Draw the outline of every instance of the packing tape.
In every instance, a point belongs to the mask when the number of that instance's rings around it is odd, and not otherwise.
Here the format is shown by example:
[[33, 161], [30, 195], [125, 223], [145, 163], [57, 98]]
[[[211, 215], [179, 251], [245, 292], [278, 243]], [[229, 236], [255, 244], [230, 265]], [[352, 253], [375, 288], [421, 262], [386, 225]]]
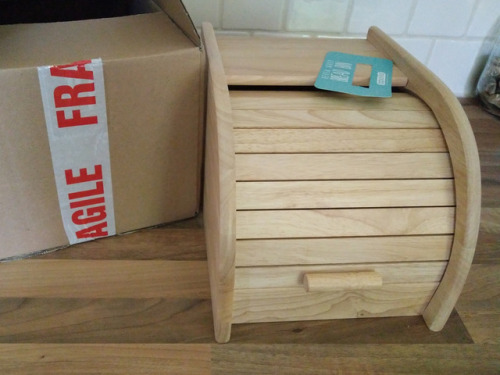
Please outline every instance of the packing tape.
[[70, 244], [81, 242], [116, 234], [113, 201], [107, 120], [102, 59], [92, 59], [65, 65], [37, 67], [54, 173], [63, 225]]

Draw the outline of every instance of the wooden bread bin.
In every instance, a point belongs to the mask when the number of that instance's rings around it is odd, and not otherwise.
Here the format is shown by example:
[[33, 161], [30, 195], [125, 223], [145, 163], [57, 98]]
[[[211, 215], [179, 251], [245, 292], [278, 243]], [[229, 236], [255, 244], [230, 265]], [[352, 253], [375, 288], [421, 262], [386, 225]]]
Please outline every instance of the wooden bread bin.
[[[208, 87], [204, 214], [216, 341], [228, 342], [232, 323], [422, 315], [429, 328], [437, 332], [443, 328], [462, 290], [472, 261], [478, 232], [480, 208], [480, 179], [479, 160], [474, 137], [467, 118], [456, 98], [440, 80], [380, 30], [371, 27], [365, 40], [341, 39], [294, 39], [215, 36], [211, 25], [203, 24], [203, 36], [208, 62]], [[393, 96], [389, 98], [366, 98], [315, 90], [313, 84], [325, 54], [328, 50], [388, 58], [393, 61]], [[355, 83], [367, 85], [370, 72], [356, 71]]]

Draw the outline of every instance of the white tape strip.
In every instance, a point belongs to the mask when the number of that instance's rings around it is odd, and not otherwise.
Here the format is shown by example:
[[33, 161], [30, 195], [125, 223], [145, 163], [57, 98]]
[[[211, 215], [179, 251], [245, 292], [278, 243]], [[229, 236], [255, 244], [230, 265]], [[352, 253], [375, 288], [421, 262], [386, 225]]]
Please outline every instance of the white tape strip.
[[49, 141], [62, 219], [67, 236], [71, 244], [115, 234], [115, 228], [108, 135], [102, 59], [93, 59], [65, 65], [39, 67], [38, 72]]

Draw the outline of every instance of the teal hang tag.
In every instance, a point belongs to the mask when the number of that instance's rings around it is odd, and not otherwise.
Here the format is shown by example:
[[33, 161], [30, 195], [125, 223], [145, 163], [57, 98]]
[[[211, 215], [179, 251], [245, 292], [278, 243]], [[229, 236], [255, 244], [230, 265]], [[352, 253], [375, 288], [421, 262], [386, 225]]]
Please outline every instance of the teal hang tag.
[[[360, 96], [377, 97], [392, 97], [392, 76], [393, 64], [391, 60], [380, 58], [348, 54], [339, 52], [328, 52], [326, 56], [314, 86], [319, 89], [346, 93]], [[353, 80], [355, 71], [358, 64], [371, 66], [370, 82], [368, 87], [353, 85]]]

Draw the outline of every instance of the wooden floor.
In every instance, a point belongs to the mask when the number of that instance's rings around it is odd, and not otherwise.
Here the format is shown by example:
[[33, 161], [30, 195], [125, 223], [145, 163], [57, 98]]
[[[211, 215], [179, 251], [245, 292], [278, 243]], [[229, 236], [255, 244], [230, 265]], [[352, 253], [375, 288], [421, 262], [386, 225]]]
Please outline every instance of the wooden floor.
[[234, 325], [230, 344], [214, 344], [202, 217], [165, 226], [79, 245], [29, 259], [0, 264], [0, 375], [49, 374], [190, 374], [284, 374], [500, 374], [500, 121], [481, 110], [474, 101], [464, 101], [464, 106], [473, 126], [481, 157], [483, 185], [483, 207], [479, 241], [473, 266], [464, 291], [455, 310], [442, 332], [430, 332], [420, 317], [411, 317]]

